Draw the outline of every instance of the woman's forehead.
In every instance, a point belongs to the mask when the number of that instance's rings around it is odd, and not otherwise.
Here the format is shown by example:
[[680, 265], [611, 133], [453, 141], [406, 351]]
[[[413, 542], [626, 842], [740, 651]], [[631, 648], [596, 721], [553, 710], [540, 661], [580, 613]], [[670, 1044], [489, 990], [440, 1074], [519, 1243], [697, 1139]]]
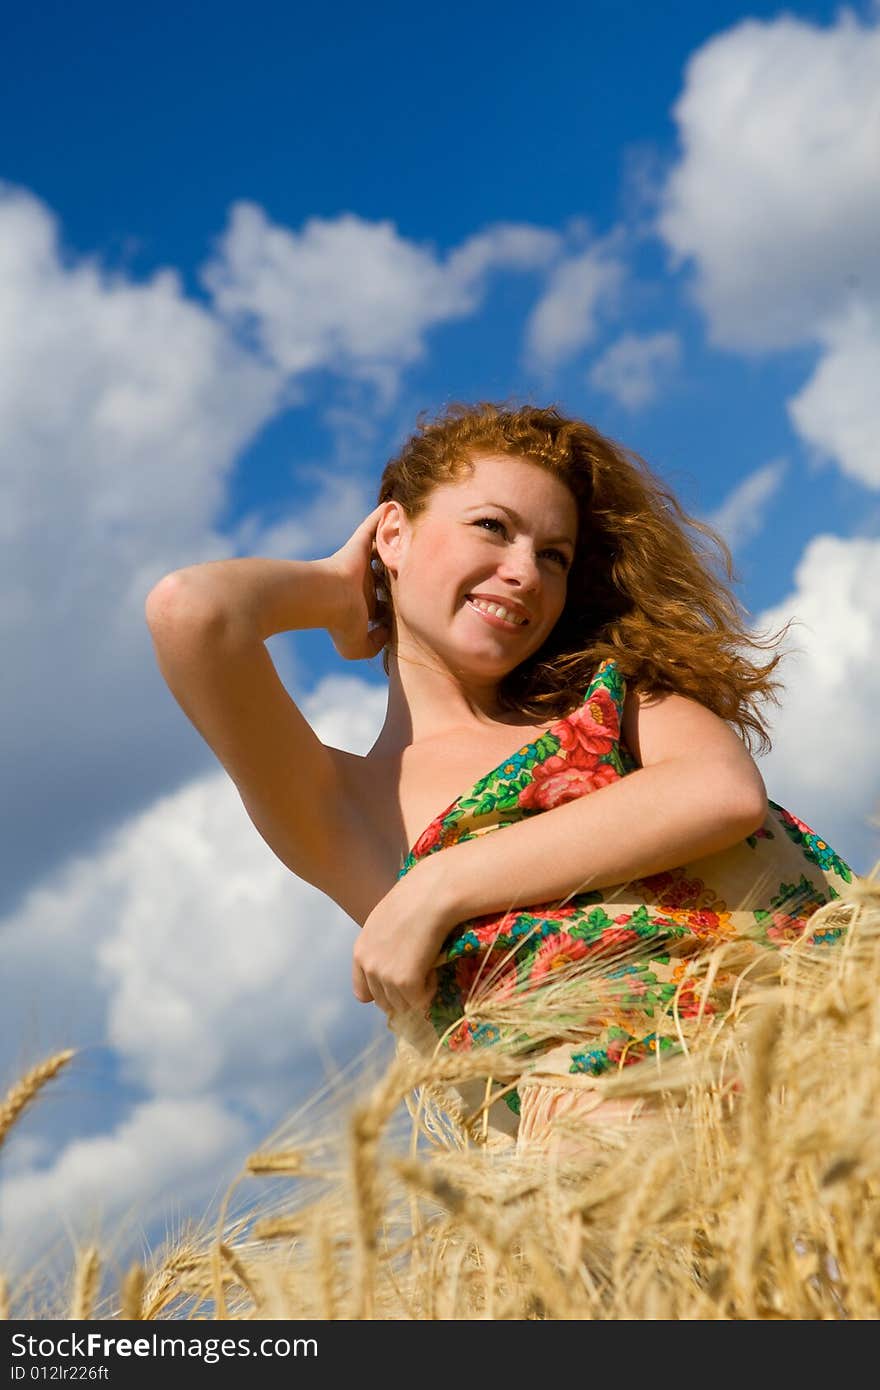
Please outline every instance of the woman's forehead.
[[467, 461], [458, 477], [437, 485], [431, 494], [439, 503], [455, 506], [471, 499], [487, 502], [491, 500], [501, 503], [512, 498], [518, 498], [524, 505], [546, 507], [567, 513], [577, 508], [576, 499], [565, 481], [539, 463], [522, 456], [502, 455], [479, 455]]

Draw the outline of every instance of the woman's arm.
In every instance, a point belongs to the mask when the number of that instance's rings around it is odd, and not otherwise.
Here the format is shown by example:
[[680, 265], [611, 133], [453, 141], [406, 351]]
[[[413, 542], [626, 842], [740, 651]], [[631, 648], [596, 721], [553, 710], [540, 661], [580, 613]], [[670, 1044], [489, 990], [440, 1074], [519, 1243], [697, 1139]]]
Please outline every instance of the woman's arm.
[[174, 697], [232, 778], [254, 825], [280, 859], [297, 874], [334, 895], [339, 893], [338, 828], [346, 815], [337, 764], [288, 694], [265, 646], [266, 637], [285, 630], [325, 627], [342, 655], [353, 658], [375, 655], [386, 634], [369, 630], [376, 599], [369, 562], [379, 509], [365, 520], [343, 548], [324, 561], [298, 562], [253, 557], [205, 563], [176, 571], [163, 578], [148, 595], [145, 610], [159, 668]]
[[696, 860], [734, 845], [762, 824], [767, 810], [766, 790], [758, 769], [736, 734], [718, 716], [694, 701], [672, 693], [650, 702], [635, 694], [628, 703], [623, 724], [623, 739], [643, 765], [636, 771], [592, 793], [491, 834], [452, 847], [443, 864], [436, 864], [434, 888], [456, 920], [565, 898], [574, 893], [616, 885]]
[[734, 732], [706, 707], [673, 694], [650, 702], [634, 694], [624, 715], [623, 738], [644, 765], [617, 782], [497, 831], [430, 854], [407, 874], [376, 907], [354, 947], [353, 991], [363, 1002], [372, 997], [385, 1008], [421, 1007], [433, 987], [430, 969], [449, 930], [459, 922], [483, 915], [562, 900], [578, 892], [614, 885], [684, 864], [732, 846], [762, 824], [768, 803], [759, 770]]

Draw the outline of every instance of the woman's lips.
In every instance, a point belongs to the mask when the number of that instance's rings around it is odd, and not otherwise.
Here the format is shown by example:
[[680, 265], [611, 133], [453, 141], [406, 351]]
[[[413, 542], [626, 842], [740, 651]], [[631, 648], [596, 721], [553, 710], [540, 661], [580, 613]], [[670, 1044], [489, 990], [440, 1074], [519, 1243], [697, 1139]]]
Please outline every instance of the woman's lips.
[[[468, 594], [466, 601], [469, 607], [488, 624], [498, 629], [509, 633], [512, 632], [523, 631], [528, 624], [528, 619], [524, 622], [511, 621], [497, 612], [489, 612], [478, 603], [475, 599], [479, 600], [483, 603], [491, 603], [496, 606], [505, 607], [494, 600], [484, 599], [481, 595], [473, 596]], [[511, 609], [507, 611], [515, 611]]]

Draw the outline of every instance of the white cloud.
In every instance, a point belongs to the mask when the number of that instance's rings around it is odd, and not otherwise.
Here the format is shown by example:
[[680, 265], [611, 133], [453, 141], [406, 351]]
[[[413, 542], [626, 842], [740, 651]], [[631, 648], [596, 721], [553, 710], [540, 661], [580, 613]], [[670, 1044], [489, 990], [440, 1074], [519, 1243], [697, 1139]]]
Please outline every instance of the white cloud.
[[[388, 1036], [383, 1014], [353, 999], [349, 962], [357, 928], [340, 908], [287, 870], [258, 837], [227, 774], [216, 771], [189, 784], [129, 820], [92, 857], [69, 864], [29, 894], [17, 913], [0, 924], [4, 961], [4, 1009], [0, 1026], [13, 1056], [25, 1036], [41, 1038], [39, 1055], [61, 1045], [83, 1048], [79, 1086], [88, 1084], [88, 1048], [110, 1043], [122, 1078], [140, 1088], [148, 1099], [108, 1133], [80, 1135], [63, 1147], [54, 1163], [31, 1169], [22, 1159], [0, 1190], [0, 1204], [10, 1241], [44, 1210], [52, 1220], [102, 1202], [109, 1217], [164, 1189], [182, 1201], [190, 1190], [203, 1200], [223, 1163], [242, 1161], [238, 1150], [280, 1120], [293, 1099], [318, 1090], [329, 1069], [341, 1065], [377, 1038]], [[320, 737], [337, 747], [364, 752], [373, 744], [385, 714], [386, 686], [353, 676], [336, 676], [320, 682], [301, 703]], [[25, 1133], [32, 1157], [45, 1163], [46, 1139]], [[250, 1114], [250, 1128], [231, 1116]]]
[[[351, 995], [350, 961], [356, 931], [348, 916], [311, 886], [294, 877], [270, 851], [247, 820], [231, 782], [222, 774], [200, 780], [143, 817], [129, 841], [130, 874], [113, 933], [101, 945], [97, 957], [110, 991], [109, 1036], [132, 1077], [163, 1096], [227, 1083], [246, 1084], [249, 1103], [273, 1104], [279, 1073], [301, 1066], [316, 1036], [348, 1041], [363, 1021], [376, 1022]], [[354, 677], [322, 681], [304, 706], [321, 738], [337, 746], [369, 748], [378, 733], [385, 705], [385, 690]]]
[[797, 618], [785, 646], [789, 652], [777, 671], [785, 686], [780, 711], [772, 710], [773, 748], [761, 763], [770, 796], [807, 822], [862, 873], [867, 873], [880, 854], [880, 831], [869, 822], [880, 813], [880, 759], [876, 730], [876, 712], [880, 704], [880, 541], [819, 535], [809, 543], [796, 570], [793, 590], [780, 604], [759, 614], [754, 623], [757, 631], [777, 630], [791, 615]]
[[880, 27], [862, 22], [847, 10], [827, 29], [788, 15], [766, 22], [747, 20], [705, 43], [688, 63], [684, 90], [674, 109], [683, 154], [667, 183], [659, 227], [676, 258], [696, 262], [696, 290], [714, 343], [740, 349], [778, 348], [815, 340], [823, 326], [838, 315], [853, 294], [875, 304], [880, 296], [880, 178]]
[[759, 533], [763, 527], [767, 508], [778, 492], [787, 468], [786, 460], [780, 459], [770, 462], [754, 471], [733, 488], [716, 510], [704, 519], [721, 532], [732, 550], [745, 545]]
[[4, 770], [4, 846], [8, 868], [0, 888], [4, 902], [63, 852], [204, 760], [203, 751], [183, 727], [168, 728], [143, 615], [144, 595], [164, 571], [180, 565], [230, 554], [230, 542], [215, 529], [237, 454], [276, 408], [280, 378], [235, 345], [224, 326], [185, 296], [176, 273], [165, 269], [142, 285], [61, 252], [55, 221], [43, 204], [25, 192], [0, 188], [0, 632], [8, 659], [0, 689], [0, 753]]
[[[355, 929], [347, 915], [284, 867], [255, 831], [227, 774], [218, 770], [196, 780], [134, 816], [88, 858], [74, 860], [28, 894], [19, 911], [1, 923], [6, 1001], [2, 1025], [11, 1052], [18, 1040], [37, 1031], [45, 1047], [103, 1044], [105, 1023], [127, 1078], [165, 1096], [219, 1085], [232, 1076], [276, 1083], [275, 1067], [289, 1064], [311, 1045], [311, 1034], [348, 1036], [352, 1016], [349, 964]], [[384, 686], [345, 676], [322, 681], [302, 704], [320, 736], [337, 747], [367, 750], [381, 726], [386, 696]]]
[[594, 246], [561, 262], [550, 274], [546, 289], [530, 314], [525, 331], [525, 353], [530, 364], [539, 369], [549, 370], [572, 358], [596, 335], [598, 310], [614, 300], [624, 278], [623, 262], [605, 248]]
[[136, 1107], [130, 1116], [109, 1133], [76, 1140], [67, 1146], [54, 1162], [40, 1171], [16, 1174], [0, 1185], [0, 1248], [6, 1273], [23, 1271], [45, 1244], [57, 1237], [58, 1228], [65, 1230], [72, 1249], [79, 1241], [96, 1240], [105, 1255], [132, 1216], [139, 1230], [158, 1203], [177, 1206], [214, 1189], [223, 1174], [229, 1182], [248, 1153], [246, 1125], [212, 1101], [189, 1096], [178, 1099], [154, 1099]]
[[371, 222], [351, 213], [334, 219], [310, 218], [299, 233], [270, 222], [261, 208], [244, 200], [235, 204], [214, 258], [203, 268], [202, 277], [221, 316], [254, 333], [265, 355], [289, 374], [321, 368], [372, 375], [386, 398], [392, 398], [399, 369], [423, 356], [425, 334], [433, 325], [472, 314], [479, 304], [491, 269], [525, 270], [545, 267], [559, 252], [562, 240], [556, 233], [527, 226], [502, 224], [469, 238], [442, 262], [431, 248], [417, 245], [400, 235], [392, 221]]
[[445, 265], [445, 271], [451, 281], [464, 295], [476, 295], [480, 290], [487, 274], [499, 270], [523, 271], [544, 268], [557, 259], [562, 249], [562, 237], [554, 231], [525, 224], [499, 223], [470, 236], [457, 248], [450, 252]]
[[356, 676], [335, 675], [323, 678], [303, 702], [303, 710], [324, 743], [344, 750], [361, 754], [367, 753], [379, 734], [384, 718], [387, 701], [387, 684], [384, 675], [375, 682], [367, 682]]
[[628, 409], [637, 409], [651, 402], [658, 394], [665, 375], [680, 362], [682, 343], [675, 332], [659, 332], [651, 335], [624, 334], [608, 348], [589, 370], [588, 379], [593, 386], [609, 394]]
[[788, 404], [791, 419], [798, 432], [819, 452], [834, 459], [844, 473], [868, 487], [880, 489], [880, 308], [878, 304], [878, 311], [872, 314], [863, 306], [855, 306], [822, 334], [826, 350], [810, 380]]

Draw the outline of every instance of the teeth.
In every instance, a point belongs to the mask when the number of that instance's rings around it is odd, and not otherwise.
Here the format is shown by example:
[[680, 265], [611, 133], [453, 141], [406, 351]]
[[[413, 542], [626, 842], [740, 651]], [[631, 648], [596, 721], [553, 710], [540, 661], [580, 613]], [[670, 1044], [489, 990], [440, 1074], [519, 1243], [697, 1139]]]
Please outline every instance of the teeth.
[[481, 611], [498, 616], [502, 619], [516, 625], [525, 625], [528, 620], [514, 614], [501, 605], [471, 596], [470, 602]]

